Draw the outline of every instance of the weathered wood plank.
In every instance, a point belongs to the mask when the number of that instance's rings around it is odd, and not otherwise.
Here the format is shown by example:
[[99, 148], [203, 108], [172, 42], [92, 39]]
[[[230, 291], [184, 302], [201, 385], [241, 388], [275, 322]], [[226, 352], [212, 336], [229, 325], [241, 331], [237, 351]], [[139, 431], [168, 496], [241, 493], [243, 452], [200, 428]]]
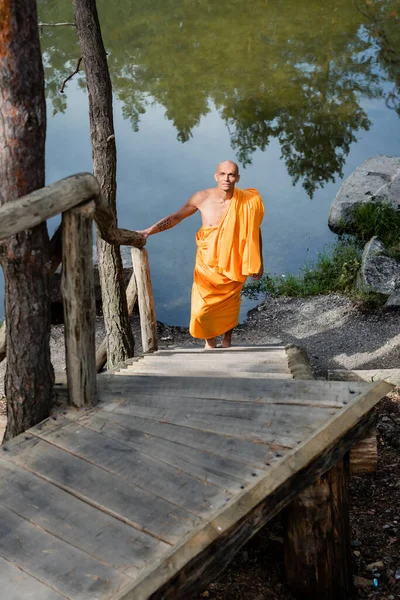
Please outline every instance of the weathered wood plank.
[[[297, 493], [309, 485], [341, 459], [355, 442], [362, 438], [370, 427], [374, 417], [370, 410], [381, 397], [392, 388], [388, 385], [380, 384], [365, 393], [343, 411], [340, 411], [311, 436], [308, 440], [284, 459], [250, 490], [246, 492], [217, 516], [211, 524], [218, 535], [213, 542], [209, 533], [202, 539], [200, 530], [178, 544], [170, 553], [169, 559], [158, 565], [153, 566], [141, 579], [135, 587], [135, 600], [183, 600], [188, 598], [202, 586], [213, 580], [227, 565], [238, 550], [247, 540], [273, 516], [283, 508]], [[121, 600], [130, 596], [121, 594]]]
[[141, 368], [149, 372], [166, 370], [164, 371], [175, 372], [191, 371], [192, 373], [204, 371], [212, 373], [224, 371], [227, 372], [234, 368], [236, 372], [243, 373], [290, 373], [286, 362], [264, 363], [266, 362], [243, 362], [233, 365], [228, 363], [216, 361], [205, 361], [201, 360], [195, 361], [169, 361], [169, 359], [161, 361], [161, 359], [152, 361], [145, 359], [134, 364], [129, 367], [129, 371], [140, 371]]
[[[179, 426], [111, 412], [96, 410], [96, 419], [106, 424], [110, 421], [127, 428], [140, 431], [146, 435], [151, 435], [157, 437], [161, 440], [168, 440], [181, 443], [201, 451], [209, 451], [219, 456], [230, 458], [262, 468], [279, 459], [276, 455], [286, 450], [291, 450], [295, 444], [295, 440], [289, 436], [281, 437], [277, 440], [274, 435], [267, 432], [262, 435], [254, 435], [251, 440], [210, 432], [201, 431]], [[81, 418], [85, 423], [85, 415]]]
[[289, 380], [294, 379], [291, 373], [274, 372], [258, 373], [259, 372], [251, 373], [247, 372], [244, 376], [243, 372], [228, 371], [213, 371], [201, 370], [191, 371], [189, 370], [173, 371], [169, 369], [164, 370], [156, 369], [147, 369], [143, 368], [139, 370], [131, 370], [126, 373], [115, 372], [115, 376], [126, 375], [133, 377], [141, 377], [145, 376], [156, 377], [168, 377], [169, 379], [173, 377], [187, 378], [191, 378], [195, 375], [197, 376], [201, 375], [203, 379], [208, 378], [212, 379], [225, 378], [229, 375], [230, 379], [234, 379], [246, 377], [247, 380], [254, 379], [259, 379], [268, 380], [273, 379], [281, 381], [284, 379]]
[[200, 353], [190, 353], [184, 354], [180, 353], [163, 355], [160, 351], [144, 357], [148, 362], [161, 363], [165, 362], [172, 363], [178, 362], [190, 364], [204, 362], [210, 362], [219, 364], [234, 365], [245, 363], [283, 363], [288, 364], [287, 353], [283, 351], [248, 353], [250, 352], [220, 353], [214, 354], [213, 352], [207, 351]]
[[154, 560], [161, 556], [169, 546], [99, 510], [52, 484], [10, 462], [0, 458], [0, 504], [46, 531], [89, 554], [98, 560], [109, 564], [120, 570], [132, 578], [136, 577], [138, 570], [144, 566], [149, 559]]
[[[208, 447], [206, 452], [180, 443], [158, 438], [147, 433], [125, 427], [121, 424], [99, 418], [94, 414], [82, 418], [80, 422], [110, 438], [122, 441], [131, 447], [178, 469], [190, 474], [206, 482], [212, 483], [224, 489], [234, 492], [239, 492], [244, 483], [254, 483], [254, 473], [259, 469], [252, 464], [246, 464], [237, 460], [212, 453]], [[264, 470], [269, 468], [263, 465]]]
[[0, 240], [36, 226], [59, 213], [66, 211], [82, 203], [96, 198], [100, 191], [98, 183], [94, 176], [89, 173], [78, 173], [21, 197], [13, 200], [12, 204], [6, 204], [0, 207]]
[[67, 377], [70, 402], [78, 407], [85, 406], [90, 406], [96, 403], [95, 325], [95, 309], [93, 259], [93, 243], [92, 226], [95, 204], [93, 200], [91, 203], [75, 208], [63, 214], [62, 220], [63, 228], [63, 243], [62, 258], [63, 266], [61, 284], [64, 312]]
[[32, 524], [0, 505], [0, 556], [15, 564], [23, 570], [58, 592], [76, 600], [92, 600], [96, 597], [100, 597], [105, 600], [113, 597], [126, 584], [132, 585], [133, 581], [123, 574], [107, 565], [96, 560], [87, 554]]
[[289, 433], [299, 435], [299, 432], [310, 431], [336, 413], [336, 409], [330, 408], [323, 409], [318, 407], [280, 406], [278, 411], [273, 405], [258, 405], [246, 404], [242, 406], [235, 406], [240, 403], [226, 403], [227, 407], [221, 406], [214, 407], [211, 400], [201, 413], [177, 408], [168, 409], [147, 407], [133, 404], [133, 402], [127, 401], [113, 408], [113, 412], [150, 419], [160, 422], [166, 422], [196, 429], [246, 438], [256, 435], [261, 435], [270, 429], [278, 440], [281, 434]]
[[261, 352], [269, 352], [284, 351], [287, 346], [275, 344], [264, 346], [245, 345], [237, 346], [233, 346], [229, 348], [217, 348], [210, 350], [205, 350], [203, 345], [196, 348], [188, 347], [176, 347], [172, 346], [166, 349], [160, 349], [156, 354], [161, 355], [190, 354], [225, 354], [240, 352], [256, 353]]
[[[59, 425], [55, 427], [52, 419], [31, 429], [30, 433], [44, 439], [48, 442], [112, 473], [137, 486], [141, 489], [156, 495], [184, 509], [200, 516], [206, 517], [213, 510], [221, 507], [231, 500], [231, 495], [208, 481], [204, 482], [197, 479], [185, 472], [144, 454], [121, 441], [107, 437], [76, 422], [61, 421]], [[260, 476], [261, 472], [256, 471], [254, 476]]]
[[229, 398], [225, 400], [209, 398], [188, 398], [169, 395], [169, 390], [166, 390], [166, 394], [162, 396], [158, 395], [142, 394], [129, 398], [123, 397], [119, 402], [107, 407], [111, 410], [118, 410], [126, 405], [141, 406], [149, 409], [178, 410], [183, 410], [191, 413], [224, 415], [233, 417], [254, 418], [269, 411], [273, 411], [277, 414], [286, 414], [288, 410], [292, 415], [303, 414], [305, 410], [313, 412], [315, 410], [335, 410], [343, 408], [343, 403], [335, 403], [322, 400], [318, 403], [301, 402], [301, 400], [273, 401], [272, 399], [260, 397], [255, 402], [247, 399], [231, 401]]
[[110, 390], [116, 397], [125, 389], [129, 390], [131, 398], [140, 394], [164, 394], [168, 389], [168, 396], [191, 398], [202, 398], [224, 399], [256, 402], [260, 399], [286, 400], [297, 400], [301, 403], [305, 400], [327, 401], [347, 403], [356, 395], [374, 386], [374, 383], [324, 381], [314, 380], [266, 380], [261, 378], [249, 379], [245, 377], [234, 379], [225, 376], [211, 381], [201, 376], [191, 375], [190, 386], [186, 378], [161, 376], [156, 378], [152, 376], [133, 377], [128, 375], [120, 375], [116, 381], [115, 375], [101, 374], [99, 378], [99, 391], [100, 397], [105, 396], [105, 401], [110, 402]]
[[174, 544], [179, 538], [201, 522], [200, 518], [159, 497], [147, 492], [111, 473], [69, 453], [61, 450], [46, 442], [25, 433], [23, 440], [0, 447], [0, 452], [6, 452], [8, 459], [14, 462], [108, 514], [169, 544]]
[[144, 353], [156, 351], [158, 347], [157, 342], [157, 325], [154, 301], [150, 273], [150, 269], [147, 250], [143, 249], [133, 248], [131, 250], [133, 269], [135, 276], [137, 287], [139, 309], [142, 341], [142, 347]]
[[3, 600], [68, 600], [67, 596], [61, 594], [36, 579], [13, 564], [0, 557], [0, 571], [1, 593]]
[[[334, 394], [333, 397], [303, 397], [289, 396], [275, 397], [271, 394], [261, 395], [254, 397], [247, 397], [244, 393], [242, 397], [235, 397], [225, 400], [218, 398], [209, 398], [200, 392], [198, 397], [194, 396], [192, 391], [188, 390], [187, 398], [184, 396], [174, 395], [173, 390], [165, 389], [162, 402], [163, 406], [168, 407], [179, 404], [182, 401], [193, 404], [199, 401], [215, 401], [244, 404], [242, 403], [257, 405], [290, 406], [311, 407], [341, 409], [348, 401], [344, 398]], [[147, 405], [151, 406], [153, 402], [160, 398], [160, 392], [154, 391], [150, 389], [141, 394], [134, 395], [130, 393], [129, 387], [124, 379], [123, 386], [119, 386], [119, 378], [115, 383], [114, 390], [110, 384], [102, 386], [99, 394], [101, 398], [101, 407], [105, 410], [112, 410], [120, 404], [132, 401], [135, 403]], [[265, 382], [269, 385], [270, 381]]]

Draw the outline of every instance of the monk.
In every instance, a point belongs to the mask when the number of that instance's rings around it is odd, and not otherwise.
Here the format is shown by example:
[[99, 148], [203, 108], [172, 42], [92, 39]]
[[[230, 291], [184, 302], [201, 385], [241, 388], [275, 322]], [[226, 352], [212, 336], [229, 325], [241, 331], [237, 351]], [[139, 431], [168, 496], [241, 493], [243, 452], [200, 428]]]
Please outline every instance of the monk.
[[162, 219], [147, 229], [139, 231], [146, 237], [174, 227], [184, 219], [199, 211], [202, 219], [202, 226], [196, 235], [197, 249], [191, 304], [190, 332], [193, 337], [205, 340], [205, 349], [216, 348], [216, 337], [222, 336], [222, 348], [231, 347], [233, 329], [238, 324], [240, 305], [240, 294], [247, 276], [251, 276], [258, 281], [263, 273], [262, 244], [260, 227], [264, 212], [263, 203], [256, 189], [239, 190], [235, 186], [240, 180], [238, 165], [229, 160], [219, 163], [214, 177], [218, 186], [194, 193], [178, 211]]

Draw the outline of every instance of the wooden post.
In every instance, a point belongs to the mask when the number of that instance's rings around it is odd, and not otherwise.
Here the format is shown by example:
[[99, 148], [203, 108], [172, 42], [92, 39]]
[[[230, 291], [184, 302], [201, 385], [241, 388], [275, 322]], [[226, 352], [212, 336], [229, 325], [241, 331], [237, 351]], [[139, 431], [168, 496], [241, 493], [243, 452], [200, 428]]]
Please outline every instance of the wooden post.
[[350, 597], [352, 584], [350, 565], [350, 555], [347, 488], [347, 462], [341, 460], [335, 466], [322, 476], [312, 485], [299, 494], [286, 510], [285, 566], [289, 586], [296, 600], [346, 600]]
[[92, 201], [63, 213], [62, 222], [63, 229], [62, 268], [61, 288], [63, 299], [67, 374], [67, 379], [70, 402], [78, 407], [95, 405], [96, 379], [95, 354], [95, 308], [93, 262], [92, 253], [93, 240], [92, 227], [95, 203]]
[[377, 468], [378, 454], [377, 433], [376, 429], [372, 429], [367, 436], [353, 446], [350, 452], [349, 460], [350, 468], [350, 475], [358, 475], [364, 473], [368, 473], [375, 472]]
[[131, 248], [133, 268], [136, 280], [138, 295], [138, 299], [140, 318], [142, 343], [143, 353], [153, 352], [158, 350], [157, 339], [157, 327], [154, 300], [152, 289], [149, 264], [147, 251], [145, 249]]
[[[132, 271], [132, 274], [126, 290], [126, 293], [128, 312], [129, 317], [132, 313], [137, 300], [137, 286], [134, 271]], [[107, 338], [105, 337], [99, 347], [96, 353], [96, 370], [98, 374], [101, 371], [106, 363], [107, 359]], [[1, 335], [1, 329], [0, 332]]]

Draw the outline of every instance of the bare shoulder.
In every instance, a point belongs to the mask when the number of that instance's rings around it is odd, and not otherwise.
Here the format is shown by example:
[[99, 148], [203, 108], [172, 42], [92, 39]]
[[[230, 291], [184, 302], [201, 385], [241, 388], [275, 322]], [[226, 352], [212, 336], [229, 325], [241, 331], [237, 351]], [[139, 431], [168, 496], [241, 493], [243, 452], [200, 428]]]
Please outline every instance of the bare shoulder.
[[188, 202], [190, 204], [198, 208], [209, 198], [212, 192], [213, 188], [208, 188], [210, 189], [207, 189], [195, 192], [190, 198]]

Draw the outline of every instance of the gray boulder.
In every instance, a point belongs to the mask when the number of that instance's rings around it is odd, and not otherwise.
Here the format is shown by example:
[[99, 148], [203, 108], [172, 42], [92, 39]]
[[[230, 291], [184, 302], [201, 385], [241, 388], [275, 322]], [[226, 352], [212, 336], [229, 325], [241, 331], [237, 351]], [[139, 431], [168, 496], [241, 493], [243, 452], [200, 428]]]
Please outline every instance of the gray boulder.
[[385, 308], [393, 310], [396, 309], [400, 309], [400, 288], [399, 288], [392, 293], [388, 299], [385, 305]]
[[395, 293], [400, 293], [400, 263], [396, 260], [386, 255], [386, 248], [375, 235], [366, 245], [363, 252], [361, 266], [357, 278], [357, 287], [364, 290], [390, 296]]
[[347, 232], [351, 233], [351, 211], [357, 205], [367, 203], [390, 202], [395, 208], [400, 209], [400, 157], [394, 157], [378, 155], [363, 162], [343, 183], [331, 205], [328, 221], [328, 226], [336, 233]]

